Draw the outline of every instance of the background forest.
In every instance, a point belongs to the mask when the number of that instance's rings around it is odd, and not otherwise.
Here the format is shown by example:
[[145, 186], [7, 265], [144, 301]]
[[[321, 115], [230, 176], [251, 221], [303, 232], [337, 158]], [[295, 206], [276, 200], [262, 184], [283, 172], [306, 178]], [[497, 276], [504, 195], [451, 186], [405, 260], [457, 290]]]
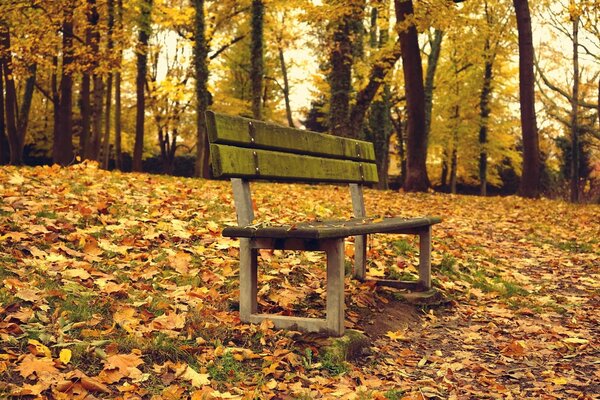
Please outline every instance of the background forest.
[[482, 0], [378, 0], [326, 1], [290, 0], [189, 0], [0, 0], [0, 162], [15, 164], [59, 163], [66, 166], [82, 159], [96, 160], [105, 168], [208, 177], [203, 112], [208, 109], [374, 141], [382, 188], [402, 186], [410, 191], [437, 190], [453, 192], [516, 193], [528, 196], [570, 196], [571, 201], [600, 201], [600, 7], [597, 0], [570, 1]]

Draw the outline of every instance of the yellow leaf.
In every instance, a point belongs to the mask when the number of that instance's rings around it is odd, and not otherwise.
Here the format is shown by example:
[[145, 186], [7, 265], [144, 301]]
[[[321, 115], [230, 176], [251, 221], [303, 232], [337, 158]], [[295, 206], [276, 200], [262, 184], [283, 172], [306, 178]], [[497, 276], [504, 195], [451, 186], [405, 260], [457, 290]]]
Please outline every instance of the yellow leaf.
[[401, 330], [395, 332], [389, 331], [386, 334], [386, 336], [393, 340], [397, 340], [404, 341], [409, 340]]
[[28, 342], [29, 346], [28, 346], [31, 353], [37, 356], [38, 355], [42, 355], [49, 358], [51, 357], [51, 353], [48, 347], [38, 341], [33, 339], [29, 339]]
[[196, 387], [200, 387], [205, 386], [210, 384], [209, 374], [201, 374], [195, 371], [195, 370], [188, 366], [185, 371], [181, 376], [182, 378], [191, 382], [192, 386]]
[[70, 362], [72, 355], [72, 354], [71, 350], [67, 349], [62, 349], [60, 352], [59, 356], [59, 360], [64, 364], [68, 364]]
[[550, 378], [546, 379], [546, 381], [551, 382], [557, 385], [564, 385], [568, 383], [569, 382], [567, 378], [563, 377], [553, 377], [555, 378]]
[[569, 337], [571, 338], [567, 338], [563, 339], [563, 342], [573, 344], [585, 344], [589, 343], [589, 340], [575, 337]]

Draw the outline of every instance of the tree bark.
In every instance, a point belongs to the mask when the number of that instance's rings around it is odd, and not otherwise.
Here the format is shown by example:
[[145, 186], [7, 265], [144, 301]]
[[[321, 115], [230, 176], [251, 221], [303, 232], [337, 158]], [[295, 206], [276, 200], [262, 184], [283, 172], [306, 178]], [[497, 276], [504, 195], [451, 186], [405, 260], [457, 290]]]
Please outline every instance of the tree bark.
[[264, 30], [263, 24], [264, 10], [264, 5], [262, 0], [252, 0], [251, 37], [251, 67], [250, 76], [252, 92], [251, 97], [252, 112], [255, 119], [262, 119], [262, 102], [261, 104], [263, 86], [264, 64], [263, 36]]
[[[423, 79], [422, 65], [416, 27], [412, 23], [408, 28], [400, 31], [399, 36], [401, 48], [408, 116], [407, 135], [407, 174], [403, 190], [410, 191], [427, 191], [430, 185], [426, 170], [427, 147], [427, 138], [425, 130], [425, 105]], [[397, 21], [402, 25], [413, 13], [413, 7], [412, 0], [395, 0]]]
[[425, 132], [427, 139], [431, 132], [431, 124], [433, 100], [433, 95], [435, 75], [441, 51], [441, 46], [444, 32], [435, 28], [433, 40], [430, 40], [431, 49], [428, 58], [424, 87], [425, 97]]
[[[122, 48], [123, 44], [119, 42], [118, 68], [115, 75], [115, 168], [122, 171], [122, 129], [121, 120], [122, 116], [121, 107], [121, 73], [123, 54]], [[117, 20], [119, 32], [123, 33], [123, 0], [117, 0]]]
[[539, 141], [535, 111], [534, 74], [534, 53], [532, 37], [531, 19], [528, 0], [513, 0], [517, 22], [519, 53], [519, 81], [520, 109], [523, 144], [523, 170], [519, 192], [521, 196], [533, 198], [539, 196], [540, 159], [539, 148]]
[[0, 27], [0, 48], [7, 54], [4, 58], [2, 63], [3, 67], [4, 84], [5, 88], [5, 96], [4, 105], [5, 109], [6, 129], [8, 136], [8, 141], [10, 156], [10, 163], [13, 165], [22, 165], [22, 146], [20, 145], [17, 127], [17, 99], [16, 88], [13, 76], [12, 65], [12, 61], [9, 49], [11, 48], [11, 40], [10, 31], [8, 25], [2, 24]]
[[197, 177], [210, 178], [211, 174], [209, 160], [209, 147], [208, 138], [206, 130], [205, 113], [209, 105], [209, 95], [207, 87], [209, 75], [208, 64], [208, 49], [205, 30], [206, 30], [204, 8], [204, 0], [193, 0], [193, 4], [195, 11], [194, 28], [194, 52], [193, 57], [194, 61], [195, 75], [196, 113], [196, 157], [195, 174]]
[[480, 95], [480, 100], [479, 104], [480, 112], [479, 141], [480, 150], [479, 165], [480, 193], [481, 196], [487, 196], [487, 155], [488, 129], [490, 110], [489, 102], [492, 91], [492, 80], [493, 76], [492, 63], [490, 56], [488, 55], [490, 48], [489, 38], [487, 38], [484, 47], [484, 51], [486, 55], [484, 63], [484, 73], [482, 89]]
[[89, 71], [84, 71], [81, 80], [80, 97], [79, 102], [81, 118], [81, 128], [79, 148], [80, 155], [86, 159], [89, 152], [88, 148], [90, 136], [91, 116], [91, 108], [90, 95], [91, 81]]
[[5, 156], [8, 147], [8, 143], [6, 137], [5, 121], [4, 102], [4, 92], [3, 69], [4, 61], [2, 57], [0, 57], [0, 165], [5, 165], [7, 160]]
[[573, 33], [572, 41], [573, 49], [573, 80], [571, 102], [571, 119], [570, 123], [571, 135], [571, 189], [570, 198], [571, 202], [576, 203], [579, 201], [579, 146], [578, 106], [579, 94], [579, 65], [578, 50], [579, 16], [575, 15], [571, 17]]
[[278, 51], [279, 53], [279, 59], [283, 77], [283, 90], [287, 121], [289, 126], [293, 128], [295, 127], [293, 120], [291, 107], [290, 102], [290, 90], [286, 64], [284, 54], [282, 47], [279, 47]]
[[[107, 78], [106, 93], [106, 99], [105, 118], [104, 133], [102, 153], [102, 167], [108, 170], [110, 154], [110, 136], [111, 118], [112, 96], [113, 75], [110, 71]], [[108, 37], [107, 48], [109, 54], [112, 54], [114, 45], [113, 38], [113, 33], [115, 17], [114, 12], [114, 0], [107, 0], [108, 16], [108, 29], [107, 33]]]
[[351, 34], [352, 27], [351, 14], [349, 15], [341, 16], [339, 21], [335, 21], [330, 58], [330, 66], [331, 70], [329, 74], [330, 92], [330, 127], [331, 133], [338, 136], [349, 137], [353, 136], [349, 122], [349, 109], [351, 85], [351, 73], [353, 61]]
[[62, 38], [62, 52], [63, 56], [59, 98], [55, 98], [55, 102], [59, 102], [56, 108], [54, 132], [53, 155], [53, 161], [58, 164], [65, 166], [69, 164], [73, 161], [72, 126], [72, 89], [73, 83], [70, 69], [73, 62], [73, 16], [74, 6], [73, 2], [69, 2], [63, 9]]
[[137, 75], [136, 76], [136, 121], [135, 138], [132, 171], [142, 172], [142, 159], [144, 143], [145, 100], [145, 85], [147, 70], [147, 50], [149, 38], [151, 30], [151, 12], [153, 0], [143, 0], [141, 4], [141, 10], [138, 30], [138, 44], [136, 64]]

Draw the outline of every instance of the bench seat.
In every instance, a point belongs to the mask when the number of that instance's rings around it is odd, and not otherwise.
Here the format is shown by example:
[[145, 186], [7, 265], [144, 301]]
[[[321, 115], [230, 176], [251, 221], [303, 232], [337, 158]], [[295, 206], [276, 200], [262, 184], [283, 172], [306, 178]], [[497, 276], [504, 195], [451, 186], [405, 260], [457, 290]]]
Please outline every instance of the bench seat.
[[290, 238], [303, 239], [331, 239], [378, 233], [415, 233], [420, 228], [427, 227], [441, 222], [441, 218], [428, 216], [420, 218], [385, 218], [381, 219], [365, 218], [361, 219], [356, 218], [344, 220], [304, 222], [292, 225], [268, 225], [260, 224], [241, 226], [232, 226], [224, 228], [222, 234], [227, 237], [250, 238], [261, 238], [284, 239]]

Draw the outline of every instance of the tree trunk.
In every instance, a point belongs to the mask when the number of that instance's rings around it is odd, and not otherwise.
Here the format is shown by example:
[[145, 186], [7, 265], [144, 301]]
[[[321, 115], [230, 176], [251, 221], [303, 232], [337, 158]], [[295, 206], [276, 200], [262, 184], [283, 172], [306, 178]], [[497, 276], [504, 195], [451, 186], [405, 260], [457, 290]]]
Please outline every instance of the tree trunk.
[[[106, 96], [105, 121], [102, 155], [103, 157], [102, 165], [104, 169], [108, 169], [110, 156], [110, 136], [111, 118], [112, 96], [112, 91], [113, 75], [111, 71], [107, 77]], [[108, 53], [111, 54], [114, 46], [113, 39], [113, 31], [115, 18], [114, 11], [114, 0], [108, 0], [107, 4], [108, 12], [108, 32], [107, 30], [108, 40], [107, 45]]]
[[211, 178], [208, 138], [206, 128], [205, 113], [209, 105], [209, 96], [207, 87], [209, 75], [208, 64], [208, 47], [206, 42], [205, 29], [206, 31], [204, 8], [204, 0], [193, 0], [193, 5], [195, 10], [194, 31], [194, 47], [193, 54], [195, 73], [196, 115], [196, 156], [195, 175], [198, 177]]
[[[390, 109], [391, 111], [390, 100], [391, 94], [389, 84], [384, 84], [380, 100], [374, 101], [371, 105], [370, 110], [369, 127], [368, 132], [372, 133], [369, 139], [373, 141], [375, 152], [375, 156], [379, 179], [378, 185], [378, 189], [384, 190], [388, 189], [389, 149], [390, 138], [392, 130]], [[389, 36], [387, 26], [379, 29], [379, 37], [377, 40], [377, 28], [378, 12], [377, 8], [372, 8], [370, 36], [371, 48], [383, 48], [389, 40]]]
[[[427, 138], [425, 130], [425, 105], [422, 66], [416, 27], [413, 23], [407, 28], [398, 33], [401, 47], [408, 116], [407, 135], [407, 175], [404, 185], [405, 191], [427, 191], [430, 185], [426, 170], [427, 147]], [[413, 16], [413, 7], [412, 0], [395, 0], [397, 21], [401, 24]]]
[[99, 161], [102, 135], [104, 100], [104, 84], [102, 76], [96, 73], [93, 77], [93, 91], [92, 114], [92, 131], [90, 145], [91, 152], [89, 158], [93, 160]]
[[434, 37], [430, 42], [431, 49], [428, 58], [424, 88], [425, 96], [425, 132], [427, 139], [431, 132], [431, 124], [433, 100], [434, 80], [437, 67], [441, 51], [441, 45], [444, 33], [444, 32], [435, 28]]
[[283, 50], [280, 46], [278, 50], [279, 52], [279, 59], [283, 77], [283, 90], [287, 121], [289, 126], [293, 128], [295, 127], [293, 120], [291, 107], [290, 104], [290, 90], [286, 64]]
[[261, 102], [263, 86], [264, 64], [263, 36], [264, 30], [263, 24], [264, 10], [264, 5], [262, 0], [252, 0], [251, 36], [251, 68], [250, 72], [251, 90], [252, 90], [251, 97], [252, 112], [255, 119], [262, 119], [262, 106]]
[[144, 143], [145, 97], [145, 85], [147, 69], [147, 50], [149, 38], [151, 30], [151, 12], [153, 0], [143, 0], [141, 4], [141, 10], [139, 24], [137, 57], [136, 66], [137, 71], [136, 80], [136, 119], [135, 138], [132, 171], [142, 172], [142, 159]]
[[519, 63], [520, 107], [523, 142], [523, 170], [519, 192], [522, 196], [531, 198], [539, 196], [540, 161], [539, 144], [535, 111], [535, 98], [534, 87], [535, 79], [533, 67], [534, 57], [530, 12], [527, 0], [513, 0], [517, 22], [519, 53]]
[[457, 194], [457, 157], [457, 138], [458, 137], [454, 136], [454, 140], [453, 142], [451, 155], [450, 178], [450, 190], [452, 194]]
[[335, 23], [332, 41], [332, 45], [330, 57], [330, 65], [331, 71], [329, 75], [330, 93], [330, 121], [329, 125], [332, 134], [347, 137], [352, 137], [351, 128], [349, 122], [349, 109], [351, 85], [351, 74], [353, 59], [351, 35], [352, 27], [351, 14], [342, 16]]
[[90, 89], [91, 85], [90, 76], [88, 72], [84, 72], [82, 76], [79, 105], [80, 106], [81, 122], [81, 130], [79, 146], [79, 152], [82, 157], [87, 158], [90, 135], [91, 117]]
[[489, 103], [492, 91], [491, 85], [493, 76], [492, 63], [490, 56], [488, 55], [490, 48], [489, 38], [487, 38], [484, 47], [484, 52], [486, 55], [484, 65], [484, 73], [482, 89], [480, 95], [480, 101], [479, 105], [480, 111], [480, 118], [479, 141], [480, 150], [479, 167], [480, 191], [480, 196], [487, 196], [487, 151], [489, 115], [490, 115], [490, 108]]
[[73, 61], [73, 18], [74, 4], [70, 1], [63, 10], [62, 36], [62, 67], [59, 98], [55, 98], [55, 102], [58, 102], [58, 106], [56, 107], [53, 150], [53, 161], [58, 164], [65, 166], [69, 164], [73, 161], [72, 126], [72, 76], [69, 70]]
[[575, 15], [571, 17], [573, 29], [573, 81], [571, 103], [571, 178], [571, 192], [570, 196], [571, 202], [576, 203], [579, 201], [579, 153], [580, 155], [579, 146], [578, 106], [579, 94], [579, 67], [578, 48], [579, 16]]
[[20, 145], [17, 127], [17, 97], [16, 88], [13, 75], [12, 66], [12, 58], [9, 50], [11, 47], [11, 40], [9, 27], [3, 23], [0, 27], [0, 48], [7, 54], [4, 58], [2, 63], [3, 67], [4, 84], [5, 88], [5, 99], [4, 103], [5, 110], [6, 128], [8, 136], [8, 141], [10, 156], [10, 163], [13, 165], [21, 165], [23, 161], [22, 158], [22, 149]]
[[[121, 73], [123, 53], [122, 46], [124, 45], [120, 42], [119, 46], [118, 67], [115, 77], [115, 168], [122, 171], [122, 145], [121, 104]], [[123, 0], [117, 0], [117, 19], [119, 32], [123, 33]]]
[[110, 136], [111, 118], [112, 96], [112, 85], [113, 77], [111, 72], [107, 77], [106, 96], [106, 102], [104, 128], [104, 133], [102, 151], [102, 169], [108, 169], [109, 165], [110, 155]]
[[0, 57], [0, 165], [5, 165], [7, 160], [5, 156], [8, 147], [8, 143], [6, 139], [5, 119], [4, 104], [4, 92], [3, 69], [4, 61], [2, 57]]
[[443, 192], [447, 189], [448, 167], [449, 155], [448, 150], [446, 147], [443, 152], [442, 164], [440, 182], [440, 186]]

